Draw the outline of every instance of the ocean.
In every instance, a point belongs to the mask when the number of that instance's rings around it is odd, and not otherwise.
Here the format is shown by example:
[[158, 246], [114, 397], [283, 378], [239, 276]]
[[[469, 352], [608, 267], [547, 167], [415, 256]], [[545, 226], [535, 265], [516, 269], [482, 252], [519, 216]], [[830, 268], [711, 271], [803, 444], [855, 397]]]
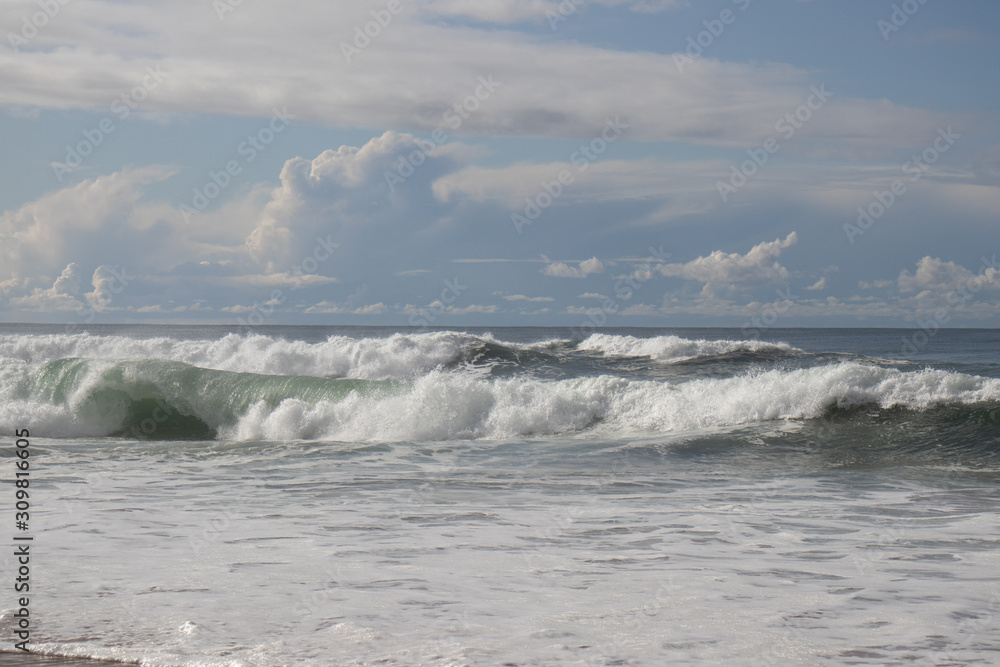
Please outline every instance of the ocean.
[[[15, 537], [30, 537], [30, 649], [36, 653], [162, 666], [389, 665], [962, 665], [1000, 662], [1000, 331], [844, 329], [611, 329], [581, 337], [561, 328], [428, 329], [343, 327], [92, 326], [74, 334], [57, 325], [0, 325], [0, 410], [8, 548], [0, 559], [0, 651], [15, 652], [17, 616]], [[30, 522], [15, 528], [16, 430], [30, 432]]]

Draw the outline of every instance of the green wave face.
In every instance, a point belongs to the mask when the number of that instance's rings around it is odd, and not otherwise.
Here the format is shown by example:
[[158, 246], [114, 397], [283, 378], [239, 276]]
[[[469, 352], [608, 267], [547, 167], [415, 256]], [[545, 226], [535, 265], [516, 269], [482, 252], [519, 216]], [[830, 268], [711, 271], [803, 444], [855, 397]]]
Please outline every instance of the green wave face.
[[253, 406], [263, 402], [270, 409], [275, 409], [284, 399], [293, 398], [312, 404], [324, 401], [335, 403], [354, 393], [375, 397], [391, 394], [405, 383], [396, 382], [322, 378], [307, 376], [285, 376], [238, 373], [200, 368], [176, 361], [150, 360], [134, 360], [115, 362], [99, 362], [80, 359], [59, 359], [44, 363], [35, 371], [29, 397], [34, 400], [68, 407], [76, 418], [88, 425], [112, 435], [165, 439], [213, 439], [220, 427], [233, 424]]
[[504, 439], [588, 432], [597, 437], [660, 433], [680, 434], [784, 421], [831, 421], [831, 433], [852, 434], [856, 420], [866, 429], [886, 430], [920, 446], [956, 442], [981, 442], [986, 449], [995, 448], [1000, 379], [930, 369], [907, 371], [851, 361], [789, 369], [781, 368], [676, 382], [629, 378], [606, 374], [553, 380], [520, 376], [482, 378], [475, 373], [436, 371], [411, 381], [335, 379], [306, 375], [272, 375], [201, 368], [178, 360], [145, 359], [115, 360], [65, 358], [42, 363], [32, 370], [19, 360], [0, 365], [0, 407], [19, 424], [30, 414], [50, 433], [93, 436], [110, 435], [147, 439], [312, 440], [363, 442], [414, 442], [465, 439]]

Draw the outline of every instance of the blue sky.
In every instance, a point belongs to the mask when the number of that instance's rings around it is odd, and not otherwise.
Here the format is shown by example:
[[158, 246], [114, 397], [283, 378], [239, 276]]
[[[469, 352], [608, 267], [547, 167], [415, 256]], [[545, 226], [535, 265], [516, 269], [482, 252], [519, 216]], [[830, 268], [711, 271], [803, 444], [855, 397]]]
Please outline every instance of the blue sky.
[[648, 326], [946, 326], [1000, 327], [1000, 84], [1000, 5], [982, 0], [770, 0], [396, 0], [276, 3], [197, 0], [145, 4], [106, 0], [37, 0], [0, 5], [0, 141], [0, 321], [290, 323], [337, 324]]

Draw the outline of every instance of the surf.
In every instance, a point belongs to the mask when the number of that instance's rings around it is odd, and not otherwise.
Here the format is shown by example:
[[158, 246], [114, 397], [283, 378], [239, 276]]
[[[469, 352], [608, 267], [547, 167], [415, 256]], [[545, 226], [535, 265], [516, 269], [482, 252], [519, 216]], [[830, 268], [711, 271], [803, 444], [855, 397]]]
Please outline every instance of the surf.
[[66, 358], [47, 361], [35, 366], [8, 358], [0, 367], [0, 423], [6, 428], [27, 427], [42, 437], [112, 436], [159, 439], [288, 440], [383, 442], [502, 439], [580, 434], [597, 437], [626, 437], [632, 434], [679, 433], [785, 420], [813, 420], [836, 411], [859, 409], [925, 411], [947, 406], [973, 406], [976, 419], [1000, 403], [1000, 380], [941, 370], [906, 371], [851, 361], [791, 370], [779, 368], [677, 382], [634, 379], [609, 375], [550, 380], [521, 376], [495, 378], [438, 369], [411, 380], [374, 380], [224, 371], [163, 359], [111, 360]]

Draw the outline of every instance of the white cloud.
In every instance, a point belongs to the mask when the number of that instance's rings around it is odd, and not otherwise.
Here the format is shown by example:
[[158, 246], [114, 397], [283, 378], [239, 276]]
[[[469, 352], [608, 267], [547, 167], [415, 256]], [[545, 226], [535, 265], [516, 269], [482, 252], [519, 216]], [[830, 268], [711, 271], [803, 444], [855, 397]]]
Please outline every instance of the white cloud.
[[56, 280], [52, 288], [53, 292], [60, 294], [75, 295], [79, 293], [81, 287], [81, 283], [79, 273], [79, 266], [75, 263], [70, 263], [64, 270]]
[[530, 297], [520, 294], [516, 294], [512, 295], [508, 295], [501, 297], [508, 301], [542, 302], [553, 302], [555, 299], [551, 297]]
[[490, 314], [497, 313], [499, 310], [496, 305], [468, 305], [470, 306], [460, 307], [449, 306], [444, 310], [451, 314], [468, 314], [472, 313], [485, 314]]
[[[527, 296], [539, 290], [525, 264], [542, 263], [544, 275], [579, 279], [624, 265], [642, 266], [645, 247], [669, 239], [669, 226], [622, 216], [599, 230], [605, 235], [574, 234], [591, 207], [552, 211], [531, 231], [544, 241], [534, 248], [504, 226], [506, 200], [467, 197], [470, 191], [455, 188], [450, 202], [432, 196], [432, 186], [457, 173], [470, 173], [467, 156], [443, 146], [393, 194], [388, 191], [383, 173], [416, 144], [411, 136], [389, 132], [359, 146], [321, 152], [315, 159], [295, 158], [284, 164], [279, 187], [255, 190], [185, 226], [175, 207], [149, 200], [147, 187], [174, 173], [165, 167], [121, 171], [50, 193], [0, 216], [0, 290], [10, 309], [37, 312], [84, 310], [166, 314], [211, 311], [237, 316], [270, 304], [283, 314], [412, 314], [394, 303], [419, 302], [440, 293], [445, 279], [487, 290], [517, 307], [436, 303], [441, 313], [464, 315], [520, 312], [531, 302], [554, 302], [553, 313], [571, 313], [563, 308], [574, 299], [608, 299], [595, 291], [578, 294], [579, 285], [550, 282], [552, 296]], [[702, 294], [692, 297], [689, 284], [679, 287], [679, 302], [667, 300], [655, 313], [647, 306], [628, 302], [629, 314], [759, 315], [762, 306], [751, 304], [774, 296], [770, 285], [793, 277], [780, 261], [782, 253], [798, 240], [795, 234], [757, 245], [744, 254], [716, 251], [691, 261], [657, 266], [661, 274], [705, 284]], [[914, 269], [898, 271], [920, 254], [881, 263], [860, 289], [899, 287], [878, 297], [838, 293], [834, 301], [801, 299], [794, 312], [803, 316], [846, 315], [908, 318], [914, 313], [934, 312], [935, 298], [972, 281], [977, 275], [956, 263], [925, 256]], [[653, 202], [654, 183], [673, 183], [663, 196], [670, 200], [695, 184], [710, 185], [716, 173], [702, 165], [687, 181], [675, 182], [685, 165], [660, 163], [643, 175], [650, 163], [609, 162], [595, 163], [588, 175], [603, 169], [623, 190], [605, 201]], [[868, 196], [862, 177], [831, 179], [834, 197], [817, 196], [827, 185], [808, 190], [784, 187], [795, 171], [775, 164], [761, 180], [769, 193], [794, 189], [795, 202], [828, 205], [832, 211], [851, 210], [851, 202]], [[819, 255], [812, 278], [831, 273], [830, 260], [847, 260], [855, 273], [867, 260], [862, 253], [822, 256], [811, 232], [811, 246], [796, 250], [800, 266]], [[595, 251], [633, 259], [556, 262], [533, 254], [540, 247], [562, 248], [567, 256], [584, 257]], [[323, 247], [318, 240], [341, 245], [311, 273], [299, 274], [294, 268]], [[976, 309], [964, 303], [949, 313], [979, 321], [994, 312], [979, 295]], [[928, 174], [917, 197], [956, 187]], [[983, 272], [986, 287], [998, 286], [996, 268]], [[510, 259], [451, 259], [483, 253]], [[825, 276], [803, 290], [828, 290]], [[511, 176], [516, 168], [482, 172]], [[123, 282], [115, 271], [137, 277]], [[865, 239], [867, 247], [879, 241], [874, 235]], [[899, 274], [894, 282], [875, 279]], [[415, 265], [432, 268], [400, 270]], [[272, 296], [280, 289], [284, 300]]]
[[900, 292], [930, 291], [947, 292], [964, 287], [968, 287], [1000, 289], [1000, 270], [987, 266], [979, 276], [966, 268], [951, 262], [944, 262], [939, 258], [925, 257], [918, 261], [916, 271], [912, 274], [905, 269], [899, 274], [898, 285]]
[[747, 254], [727, 253], [719, 250], [686, 263], [662, 264], [657, 267], [662, 275], [705, 283], [706, 294], [716, 288], [739, 288], [786, 280], [790, 274], [777, 260], [783, 250], [797, 243], [797, 233], [791, 232], [784, 240], [778, 239], [772, 242], [764, 242], [754, 246]]
[[[773, 131], [775, 122], [804, 103], [814, 78], [810, 72], [783, 64], [736, 64], [703, 57], [678, 70], [671, 54], [609, 49], [561, 40], [546, 40], [510, 30], [477, 29], [441, 23], [440, 16], [467, 16], [498, 23], [541, 18], [555, 0], [437, 0], [415, 11], [408, 4], [368, 47], [348, 61], [340, 45], [355, 40], [355, 29], [373, 20], [369, 12], [384, 10], [385, 0], [302, 0], [293, 11], [275, 3], [243, 3], [220, 23], [210, 2], [191, 0], [133, 5], [112, 0], [76, 1], [72, 21], [53, 21], [19, 53], [0, 48], [0, 103], [7, 106], [107, 110], [110, 102], [140, 83], [148, 67], [159, 67], [167, 76], [142, 103], [143, 112], [218, 114], [268, 118], [276, 107], [286, 106], [299, 120], [332, 126], [429, 130], [444, 126], [446, 112], [475, 91], [480, 76], [492, 76], [502, 84], [461, 126], [461, 132], [476, 135], [567, 136], [589, 139], [609, 117], [620, 115], [631, 124], [627, 138], [737, 147], [756, 145]], [[915, 147], [953, 116], [894, 105], [887, 101], [850, 98], [836, 91], [836, 97], [795, 138], [836, 139], [843, 147]], [[678, 4], [664, 0], [600, 0], [600, 4], [653, 12]], [[19, 3], [3, 3], [5, 26], [20, 23]], [[964, 122], [971, 135], [976, 122]]]
[[102, 265], [143, 265], [147, 268], [159, 267], [164, 269], [187, 255], [191, 246], [180, 239], [190, 239], [190, 235], [177, 232], [181, 218], [167, 205], [140, 203], [142, 186], [168, 178], [174, 171], [159, 167], [147, 167], [103, 176], [52, 192], [15, 210], [0, 214], [0, 237], [5, 241], [0, 247], [0, 278], [17, 279], [56, 274], [75, 261], [79, 271], [86, 273]]
[[558, 11], [558, 3], [551, 0], [427, 0], [422, 7], [423, 11], [444, 16], [465, 17], [487, 22], [506, 23], [521, 21], [538, 21], [544, 19], [546, 12]]
[[335, 314], [349, 312], [347, 309], [340, 305], [327, 301], [323, 301], [305, 308], [302, 312], [308, 314]]
[[202, 277], [201, 280], [208, 284], [235, 287], [250, 287], [260, 289], [272, 287], [298, 289], [310, 286], [317, 286], [333, 284], [339, 282], [336, 277], [318, 275], [316, 274], [272, 273], [270, 274], [244, 274], [228, 276], [210, 276]]
[[[429, 156], [421, 151], [413, 136], [389, 131], [359, 147], [342, 146], [337, 150], [326, 150], [312, 160], [297, 157], [286, 162], [280, 174], [281, 185], [272, 192], [271, 199], [264, 207], [259, 223], [247, 238], [247, 249], [253, 258], [264, 265], [266, 272], [288, 271], [311, 257], [327, 257], [315, 272], [324, 275], [346, 259], [346, 253], [337, 253], [324, 246], [324, 240], [366, 237], [384, 247], [390, 240], [385, 233], [386, 227], [400, 225], [400, 213], [387, 206], [373, 208], [372, 201], [389, 203], [390, 192], [385, 173], [395, 173], [400, 157], [418, 151], [426, 159], [407, 180], [408, 192], [429, 197], [429, 181], [455, 164], [455, 152], [442, 151], [441, 158], [436, 151]], [[397, 190], [400, 205], [408, 203], [415, 209], [418, 202], [406, 201], [401, 191]]]
[[[573, 267], [565, 263], [561, 262], [550, 263], [542, 269], [542, 273], [547, 276], [567, 278], [583, 278], [590, 274], [603, 273], [605, 269], [604, 265], [596, 256], [579, 263], [577, 267]], [[543, 256], [543, 259], [549, 260]]]
[[383, 302], [378, 302], [377, 304], [372, 304], [357, 308], [352, 311], [353, 314], [369, 315], [378, 314], [384, 314], [388, 312], [388, 308]]
[[92, 278], [93, 291], [85, 295], [92, 308], [96, 311], [107, 310], [111, 305], [116, 295], [121, 293], [128, 285], [128, 278], [119, 271], [119, 267], [114, 267], [102, 264], [95, 269]]
[[27, 296], [11, 298], [11, 305], [17, 308], [29, 309], [40, 312], [67, 311], [76, 311], [84, 309], [84, 304], [76, 298], [81, 288], [78, 264], [70, 263], [55, 281], [52, 287], [47, 289], [36, 288]]
[[92, 291], [81, 295], [83, 287], [79, 265], [74, 262], [67, 265], [49, 289], [35, 288], [29, 295], [10, 298], [10, 305], [15, 308], [40, 312], [69, 311], [84, 311], [101, 312], [109, 309], [116, 295], [126, 288], [129, 280], [117, 268], [105, 265], [98, 266], [94, 272], [90, 284]]
[[182, 305], [172, 307], [159, 304], [141, 306], [134, 311], [141, 314], [173, 314], [187, 312], [190, 307]]
[[[554, 15], [559, 17], [566, 16], [565, 8], [570, 0], [426, 0], [421, 7], [422, 11], [443, 16], [464, 17], [486, 22], [501, 23], [511, 23], [521, 21], [541, 21]], [[573, 0], [571, 6], [574, 12], [584, 8], [589, 4], [608, 6], [624, 6], [633, 11], [650, 13], [662, 11], [687, 4], [681, 0]]]
[[658, 308], [654, 306], [646, 304], [634, 304], [626, 307], [620, 311], [620, 314], [624, 316], [655, 316], [661, 314]]

